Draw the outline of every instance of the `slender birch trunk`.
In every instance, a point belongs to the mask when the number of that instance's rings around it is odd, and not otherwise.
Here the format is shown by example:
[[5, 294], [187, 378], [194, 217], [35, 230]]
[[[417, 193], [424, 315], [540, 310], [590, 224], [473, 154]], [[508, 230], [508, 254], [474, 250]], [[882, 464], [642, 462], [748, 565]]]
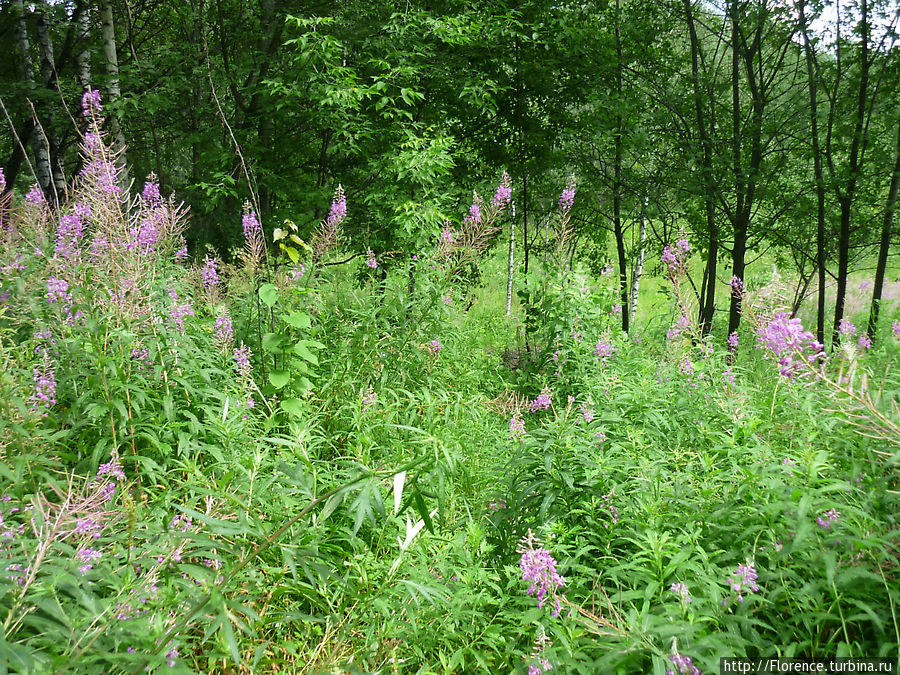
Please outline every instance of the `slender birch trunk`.
[[89, 45], [91, 21], [91, 5], [85, 0], [78, 6], [77, 29], [76, 40], [77, 48], [75, 56], [76, 75], [81, 91], [88, 91], [91, 87], [91, 70]]
[[[31, 47], [28, 34], [25, 10], [23, 0], [14, 0], [12, 5], [16, 16], [16, 24], [15, 29], [17, 45], [21, 62], [22, 76], [29, 92], [33, 94], [35, 87], [34, 64], [31, 54]], [[50, 161], [46, 138], [40, 125], [36, 123], [32, 135], [32, 149], [34, 156], [35, 177], [45, 196], [52, 194], [52, 176], [50, 168]]]
[[[647, 223], [646, 212], [644, 211], [641, 218], [641, 223], [639, 236], [638, 255], [636, 265], [632, 273], [630, 313], [630, 325], [633, 326], [636, 318], [640, 284], [646, 251], [645, 246], [647, 235]], [[646, 198], [645, 201], [645, 210], [647, 203]]]
[[506, 312], [507, 317], [511, 314], [511, 310], [513, 291], [514, 263], [515, 227], [515, 204], [514, 201], [511, 205], [510, 234], [509, 245], [507, 295]]
[[[108, 99], [111, 104], [117, 103], [121, 96], [115, 30], [112, 9], [109, 0], [102, 0], [100, 7], [101, 28], [108, 81]], [[123, 187], [123, 193], [129, 184], [128, 171], [125, 152], [125, 139], [117, 115], [113, 111], [109, 116], [109, 127], [116, 155], [116, 160], [120, 170], [120, 183]]]
[[[55, 58], [53, 46], [50, 34], [50, 21], [47, 12], [48, 8], [45, 4], [40, 3], [35, 6], [35, 25], [40, 57], [40, 68], [42, 83], [45, 88], [58, 94], [57, 80], [55, 70]], [[44, 133], [46, 142], [52, 182], [53, 202], [58, 205], [60, 197], [65, 193], [65, 179], [59, 163], [59, 144], [56, 135], [56, 116], [52, 105], [44, 105], [45, 111], [45, 124]]]

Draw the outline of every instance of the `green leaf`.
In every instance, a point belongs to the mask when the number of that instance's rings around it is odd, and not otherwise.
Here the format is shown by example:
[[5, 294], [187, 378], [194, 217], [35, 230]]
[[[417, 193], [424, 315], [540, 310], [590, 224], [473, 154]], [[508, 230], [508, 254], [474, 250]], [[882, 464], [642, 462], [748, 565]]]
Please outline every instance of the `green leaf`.
[[291, 373], [287, 370], [277, 370], [269, 373], [269, 380], [276, 389], [280, 389], [289, 383], [291, 379]]
[[296, 344], [294, 348], [294, 353], [314, 365], [318, 365], [318, 357], [308, 349], [306, 341], [301, 341]]
[[308, 314], [301, 312], [295, 312], [288, 315], [282, 315], [281, 319], [287, 324], [295, 328], [302, 329], [308, 329], [311, 325], [311, 320]]
[[303, 405], [301, 400], [297, 398], [289, 398], [281, 401], [281, 409], [293, 417], [302, 418], [303, 414]]
[[277, 287], [269, 282], [260, 286], [259, 293], [260, 298], [266, 306], [270, 308], [274, 306], [278, 300], [279, 295]]
[[281, 350], [281, 347], [285, 339], [284, 335], [280, 333], [267, 333], [263, 335], [262, 342], [262, 347], [264, 351], [271, 352], [276, 352]]

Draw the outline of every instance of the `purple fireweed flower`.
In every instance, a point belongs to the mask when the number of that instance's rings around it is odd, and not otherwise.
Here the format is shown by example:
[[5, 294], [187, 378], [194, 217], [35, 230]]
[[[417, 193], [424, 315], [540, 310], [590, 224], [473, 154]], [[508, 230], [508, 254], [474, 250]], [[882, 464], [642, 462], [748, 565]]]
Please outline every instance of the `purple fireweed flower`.
[[893, 320], [891, 326], [893, 335], [896, 340], [900, 341], [900, 320]]
[[234, 336], [233, 331], [232, 319], [226, 314], [218, 317], [217, 316], [214, 327], [216, 341], [224, 345], [229, 345], [232, 341]]
[[88, 563], [98, 560], [102, 554], [91, 547], [87, 547], [77, 551], [76, 556], [81, 562]]
[[367, 411], [370, 408], [375, 404], [377, 397], [375, 392], [371, 384], [361, 398], [362, 402], [362, 406], [363, 412]]
[[118, 184], [120, 169], [111, 159], [103, 144], [100, 134], [95, 131], [90, 131], [83, 136], [82, 151], [85, 160], [84, 165], [79, 175], [87, 186], [94, 192], [98, 192], [104, 195], [117, 195], [121, 194], [121, 188]]
[[666, 675], [701, 675], [701, 671], [694, 665], [690, 657], [684, 656], [677, 652], [668, 657], [673, 667], [666, 670]]
[[176, 514], [170, 522], [169, 526], [170, 530], [185, 533], [189, 531], [193, 528], [193, 524], [191, 518], [185, 515], [180, 514]]
[[72, 532], [77, 535], [86, 535], [95, 539], [100, 538], [101, 535], [102, 525], [88, 516], [84, 518], [78, 518], [76, 521], [76, 525]]
[[177, 645], [171, 648], [166, 654], [166, 665], [171, 668], [175, 667], [179, 653], [178, 653]]
[[856, 334], [857, 328], [850, 320], [845, 318], [840, 320], [839, 327], [839, 334], [845, 337], [850, 337]]
[[689, 592], [688, 586], [683, 583], [679, 582], [677, 583], [673, 583], [670, 587], [670, 591], [678, 595], [683, 604], [691, 603], [692, 599]]
[[145, 205], [153, 207], [160, 206], [162, 203], [162, 198], [157, 177], [152, 173], [148, 175], [141, 196], [141, 198]]
[[440, 238], [440, 242], [444, 245], [451, 245], [454, 243], [455, 233], [451, 228], [445, 227], [441, 230]]
[[175, 251], [174, 255], [176, 262], [184, 262], [188, 257], [188, 253], [186, 241], [182, 235], [180, 238], [180, 244], [179, 248]]
[[743, 280], [736, 276], [733, 276], [731, 282], [732, 295], [737, 298], [742, 298], [744, 291], [744, 284]]
[[492, 201], [492, 207], [496, 209], [498, 208], [507, 206], [511, 200], [511, 193], [510, 178], [508, 174], [504, 171], [502, 175], [500, 184], [498, 186]]
[[832, 508], [824, 512], [821, 516], [817, 517], [816, 522], [819, 527], [823, 529], [830, 529], [832, 523], [842, 515], [839, 512]]
[[671, 342], [677, 339], [688, 329], [690, 322], [686, 316], [683, 315], [678, 318], [673, 326], [667, 331], [666, 336], [667, 340]]
[[470, 207], [469, 212], [464, 219], [464, 224], [477, 224], [482, 222], [482, 214], [477, 194], [475, 194], [473, 201]]
[[533, 413], [539, 410], [546, 410], [550, 408], [551, 402], [551, 391], [548, 387], [544, 387], [539, 395], [531, 403], [531, 412]]
[[238, 372], [241, 377], [248, 378], [251, 373], [252, 367], [250, 363], [250, 358], [252, 357], [252, 353], [249, 347], [242, 343], [240, 347], [233, 349], [233, 356]]
[[448, 293], [443, 296], [442, 300], [443, 304], [448, 305], [452, 305], [453, 301], [452, 294]]
[[811, 332], [804, 330], [800, 318], [791, 318], [787, 312], [780, 312], [775, 314], [769, 324], [757, 330], [758, 340], [758, 348], [765, 348], [778, 357], [781, 375], [792, 378], [803, 369], [803, 359], [811, 364], [817, 361], [820, 357], [823, 347], [815, 338]]
[[37, 184], [34, 184], [25, 197], [25, 199], [27, 204], [35, 206], [41, 206], [46, 204], [45, 196]]
[[79, 216], [75, 215], [63, 215], [60, 220], [60, 224], [57, 231], [55, 247], [55, 254], [60, 257], [67, 260], [72, 260], [78, 257], [78, 245], [84, 234], [84, 224]]
[[788, 471], [789, 476], [793, 477], [793, 470], [797, 465], [796, 461], [791, 458], [785, 458], [782, 462], [782, 466], [786, 467], [787, 473]]
[[690, 377], [694, 374], [694, 370], [693, 365], [688, 356], [685, 355], [680, 363], [680, 371], [681, 373]]
[[0, 193], [2, 193], [6, 188], [6, 184], [7, 186], [6, 180], [3, 169], [4, 168], [0, 167]]
[[536, 540], [530, 530], [521, 548], [520, 566], [523, 580], [530, 582], [526, 594], [535, 596], [538, 601], [538, 607], [542, 608], [548, 597], [554, 598], [554, 607], [551, 612], [552, 617], [558, 616], [561, 610], [561, 603], [556, 591], [563, 586], [565, 581], [558, 573], [556, 568], [557, 563], [548, 550], [542, 547], [535, 547]]
[[254, 211], [249, 210], [242, 215], [242, 225], [245, 241], [251, 242], [261, 234], [261, 226]]
[[374, 253], [371, 249], [367, 249], [365, 265], [370, 268], [374, 269], [378, 267], [378, 263], [376, 257]]
[[732, 353], [736, 352], [738, 348], [739, 342], [739, 334], [735, 331], [730, 334], [727, 339], [728, 351]]
[[169, 318], [170, 327], [174, 327], [182, 333], [184, 332], [184, 319], [187, 317], [191, 317], [195, 316], [193, 309], [189, 302], [175, 305], [170, 309]]
[[336, 227], [340, 225], [346, 217], [347, 213], [346, 197], [345, 197], [342, 186], [339, 185], [332, 202], [328, 218], [328, 223]]
[[201, 271], [202, 283], [205, 288], [209, 289], [213, 289], [219, 284], [219, 280], [217, 268], [218, 266], [216, 260], [206, 256], [204, 259], [204, 266]]
[[679, 239], [676, 243], [675, 247], [665, 246], [661, 258], [661, 262], [666, 266], [669, 276], [673, 278], [678, 277], [684, 271], [687, 257], [690, 250], [689, 242], [685, 239]]
[[571, 210], [574, 203], [575, 191], [574, 181], [570, 179], [567, 184], [566, 188], [562, 192], [558, 202], [559, 208], [565, 213]]
[[598, 340], [593, 351], [594, 356], [598, 357], [604, 360], [604, 361], [617, 353], [617, 347], [610, 341], [601, 336]]
[[290, 278], [295, 281], [301, 278], [305, 275], [306, 269], [305, 264], [301, 263], [299, 265], [292, 268], [290, 274]]
[[872, 344], [871, 340], [867, 333], [862, 333], [859, 338], [857, 343], [859, 350], [867, 350], [871, 348]]
[[580, 407], [581, 414], [581, 418], [585, 424], [587, 424], [593, 421], [595, 417], [595, 413], [594, 409], [586, 404], [582, 404]]
[[728, 577], [727, 581], [732, 591], [736, 594], [736, 598], [739, 603], [744, 601], [743, 594], [760, 592], [756, 582], [758, 576], [753, 563], [748, 561], [746, 565], [740, 564], [732, 575]]
[[428, 351], [432, 356], [436, 356], [440, 354], [442, 347], [441, 343], [437, 340], [432, 340], [427, 346]]
[[98, 468], [97, 477], [107, 475], [121, 480], [125, 480], [126, 476], [117, 458], [116, 457], [112, 457], [109, 462], [103, 464]]
[[512, 441], [522, 441], [525, 431], [525, 425], [520, 413], [517, 410], [510, 419], [509, 424], [508, 438]]
[[43, 415], [46, 415], [46, 410], [57, 403], [56, 394], [57, 383], [55, 377], [55, 373], [49, 362], [45, 361], [44, 364], [33, 369], [33, 392], [29, 400], [32, 411], [36, 412], [41, 409], [44, 409]]
[[497, 511], [502, 510], [507, 508], [507, 505], [504, 499], [500, 499], [496, 501], [492, 500], [488, 503], [488, 509], [492, 511]]
[[91, 117], [91, 114], [98, 115], [102, 112], [101, 97], [99, 90], [89, 90], [84, 93], [82, 97], [82, 114], [86, 117]]

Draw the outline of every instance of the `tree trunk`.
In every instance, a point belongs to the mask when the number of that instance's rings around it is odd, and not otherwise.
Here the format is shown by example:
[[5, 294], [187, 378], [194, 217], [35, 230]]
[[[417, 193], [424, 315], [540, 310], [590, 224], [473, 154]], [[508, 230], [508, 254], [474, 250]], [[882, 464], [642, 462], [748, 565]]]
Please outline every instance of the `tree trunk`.
[[[645, 246], [647, 235], [647, 222], [646, 213], [642, 211], [637, 260], [632, 274], [631, 285], [630, 324], [632, 327], [636, 319], [640, 283], [642, 275], [645, 256]], [[645, 199], [645, 208], [648, 203]]]
[[75, 55], [76, 75], [80, 88], [83, 92], [91, 89], [91, 69], [89, 44], [91, 23], [91, 6], [88, 1], [84, 0], [78, 4], [77, 31], [77, 50]]
[[691, 61], [692, 83], [696, 121], [702, 147], [701, 164], [701, 175], [704, 191], [704, 202], [709, 240], [709, 245], [706, 266], [706, 284], [702, 292], [704, 301], [700, 309], [700, 332], [703, 337], [710, 332], [715, 309], [715, 291], [718, 251], [718, 233], [715, 218], [715, 189], [712, 173], [712, 143], [706, 123], [702, 89], [700, 84], [699, 69], [700, 46], [692, 11], [691, 0], [683, 0], [691, 47]]
[[507, 288], [506, 311], [508, 317], [511, 313], [511, 309], [513, 294], [514, 262], [515, 230], [515, 204], [511, 203], [510, 233], [508, 259], [508, 277]]
[[619, 280], [621, 304], [621, 316], [622, 330], [627, 333], [629, 329], [629, 320], [627, 268], [621, 214], [621, 174], [623, 157], [623, 150], [622, 146], [624, 129], [621, 107], [622, 103], [623, 78], [622, 69], [622, 49], [620, 33], [620, 0], [616, 0], [615, 35], [617, 61], [616, 76], [617, 104], [614, 168], [613, 203], [614, 231], [616, 240], [619, 272]]
[[898, 124], [897, 143], [895, 154], [895, 164], [888, 195], [881, 234], [879, 253], [873, 291], [873, 296], [868, 323], [868, 334], [871, 339], [875, 339], [888, 255], [891, 241], [891, 234], [893, 218], [900, 186], [900, 124]]
[[[44, 88], [59, 95], [55, 68], [55, 61], [53, 45], [50, 35], [50, 24], [46, 4], [40, 3], [35, 6], [35, 24], [40, 56], [40, 70]], [[44, 135], [46, 139], [49, 157], [52, 185], [52, 202], [57, 208], [61, 198], [65, 192], [65, 178], [61, 168], [59, 155], [60, 151], [57, 135], [56, 117], [52, 103], [48, 102], [41, 105], [41, 109], [44, 110]]]
[[825, 256], [825, 189], [821, 151], [819, 141], [818, 121], [817, 78], [812, 47], [809, 38], [805, 14], [805, 0], [799, 0], [798, 5], [801, 32], [803, 39], [809, 90], [810, 132], [814, 162], [814, 174], [817, 200], [816, 241], [817, 250], [816, 261], [818, 279], [816, 325], [816, 338], [819, 343], [824, 344], [825, 326], [826, 261]]
[[860, 25], [861, 41], [860, 83], [858, 93], [854, 134], [851, 143], [848, 171], [848, 176], [845, 187], [842, 192], [839, 184], [835, 185], [841, 210], [838, 258], [838, 273], [832, 339], [832, 350], [840, 343], [841, 335], [839, 329], [840, 323], [843, 318], [846, 295], [847, 279], [849, 268], [849, 253], [851, 212], [856, 184], [861, 168], [860, 154], [867, 128], [865, 123], [868, 94], [869, 68], [870, 64], [868, 53], [870, 27], [868, 19], [869, 0], [862, 0]]
[[125, 151], [125, 140], [115, 108], [121, 96], [114, 21], [110, 0], [102, 0], [100, 7], [100, 15], [104, 54], [108, 79], [108, 99], [113, 109], [108, 116], [110, 132], [116, 154], [116, 161], [120, 171], [120, 184], [125, 192], [130, 183]]
[[[12, 5], [16, 18], [15, 30], [18, 50], [21, 62], [22, 76], [28, 90], [33, 97], [35, 86], [34, 66], [28, 34], [27, 22], [23, 0], [14, 0]], [[31, 139], [34, 162], [35, 177], [45, 196], [52, 199], [52, 174], [50, 166], [50, 158], [46, 139], [40, 125], [35, 122], [32, 127]], [[11, 183], [13, 179], [7, 177]]]

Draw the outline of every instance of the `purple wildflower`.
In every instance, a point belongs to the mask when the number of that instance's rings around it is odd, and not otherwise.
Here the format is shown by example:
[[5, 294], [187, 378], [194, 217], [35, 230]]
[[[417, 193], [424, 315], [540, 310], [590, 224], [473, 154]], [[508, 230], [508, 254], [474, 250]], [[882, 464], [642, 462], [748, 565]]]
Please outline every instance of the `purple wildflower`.
[[864, 351], [870, 349], [872, 345], [871, 339], [867, 333], [862, 333], [859, 338], [857, 344], [859, 349]]
[[793, 477], [793, 470], [797, 465], [796, 461], [791, 458], [785, 458], [782, 462], [782, 466], [786, 467], [787, 473], [788, 471], [789, 476]]
[[170, 326], [174, 326], [176, 328], [182, 333], [185, 331], [183, 325], [185, 317], [191, 317], [195, 316], [193, 309], [190, 303], [182, 303], [171, 308], [169, 315]]
[[479, 203], [479, 199], [476, 194], [468, 212], [464, 219], [464, 223], [469, 224], [477, 224], [482, 222], [482, 212]]
[[803, 359], [811, 364], [818, 360], [824, 348], [809, 331], [805, 331], [799, 318], [791, 318], [787, 312], [780, 312], [775, 314], [769, 324], [761, 328], [757, 332], [759, 342], [758, 347], [767, 349], [779, 358], [780, 371], [783, 376], [791, 378], [803, 369]]
[[101, 535], [102, 525], [89, 517], [77, 518], [75, 527], [72, 532], [77, 535], [86, 535], [97, 540]]
[[290, 278], [295, 281], [301, 278], [305, 275], [306, 269], [306, 265], [300, 262], [299, 266], [294, 266], [290, 273]]
[[365, 265], [372, 269], [378, 268], [378, 263], [375, 255], [371, 248], [367, 249]]
[[739, 334], [735, 331], [730, 334], [727, 339], [728, 351], [734, 353], [737, 351], [739, 343]]
[[566, 187], [562, 192], [558, 202], [559, 208], [565, 213], [571, 210], [574, 203], [575, 194], [574, 183], [570, 180]]
[[[668, 657], [673, 666], [673, 668], [667, 668], [666, 675], [701, 675], [701, 671], [694, 665], [690, 657], [684, 656], [677, 652]], [[673, 670], [675, 668], [678, 670]]]
[[206, 256], [204, 259], [204, 266], [201, 272], [202, 282], [203, 286], [208, 289], [214, 289], [219, 283], [218, 271], [217, 270], [218, 265], [215, 259]]
[[99, 90], [87, 90], [82, 97], [82, 112], [85, 117], [91, 117], [92, 115], [98, 115], [102, 112], [101, 97]]
[[435, 339], [430, 342], [427, 346], [429, 353], [433, 356], [437, 356], [440, 354], [442, 347], [441, 343]]
[[674, 248], [665, 246], [661, 257], [661, 261], [666, 267], [670, 277], [674, 278], [680, 275], [684, 271], [686, 262], [687, 255], [690, 250], [689, 242], [685, 239], [679, 239]]
[[241, 377], [248, 378], [251, 373], [251, 369], [250, 358], [252, 357], [252, 353], [249, 347], [242, 343], [240, 347], [233, 349], [233, 356], [238, 372]]
[[816, 520], [818, 526], [823, 529], [830, 529], [832, 522], [838, 519], [842, 515], [833, 508], [826, 511], [820, 516]]
[[690, 595], [689, 590], [686, 584], [679, 582], [677, 583], [673, 583], [670, 587], [671, 592], [677, 594], [683, 604], [691, 603], [692, 599]]
[[900, 341], [900, 320], [893, 320], [891, 326], [893, 335], [896, 340]]
[[531, 412], [533, 413], [539, 410], [546, 410], [550, 408], [551, 402], [551, 391], [548, 387], [544, 387], [539, 395], [531, 403]]
[[667, 331], [666, 336], [667, 340], [671, 342], [677, 339], [688, 329], [690, 322], [686, 316], [681, 315], [676, 321], [674, 325]]
[[732, 575], [727, 580], [732, 591], [736, 594], [738, 603], [743, 602], [743, 594], [760, 592], [756, 582], [758, 576], [753, 563], [748, 561], [746, 565], [740, 564]]
[[126, 476], [117, 458], [116, 457], [112, 457], [109, 462], [102, 464], [98, 469], [98, 476], [108, 475], [114, 478], [117, 478], [121, 480], [125, 480]]
[[839, 327], [839, 334], [845, 337], [850, 337], [856, 334], [857, 328], [850, 320], [845, 318], [840, 320]]
[[445, 227], [441, 229], [440, 240], [441, 244], [448, 246], [454, 244], [455, 232], [451, 228]]
[[29, 400], [33, 411], [37, 411], [42, 408], [47, 409], [56, 404], [56, 393], [57, 383], [55, 377], [55, 372], [47, 361], [42, 366], [33, 368], [33, 377], [34, 381], [33, 392]]
[[694, 372], [693, 364], [692, 363], [687, 355], [685, 355], [680, 363], [680, 372], [688, 377], [693, 376]]
[[595, 413], [594, 409], [586, 404], [582, 404], [580, 407], [581, 415], [582, 420], [587, 424], [593, 421], [595, 417]]
[[242, 225], [244, 237], [247, 242], [251, 242], [261, 234], [261, 226], [254, 211], [248, 210], [242, 215]]
[[233, 331], [232, 319], [226, 314], [218, 317], [217, 316], [214, 327], [216, 341], [224, 345], [229, 345], [232, 341], [234, 336]]
[[180, 244], [179, 248], [175, 251], [174, 256], [176, 261], [181, 262], [187, 261], [188, 255], [187, 245], [182, 235], [180, 240]]
[[500, 499], [496, 501], [491, 500], [488, 505], [488, 509], [492, 511], [497, 511], [502, 510], [507, 508], [507, 504], [504, 499]]
[[7, 184], [3, 169], [4, 168], [0, 167], [0, 193], [4, 192]]
[[37, 184], [34, 184], [25, 197], [25, 199], [27, 204], [35, 206], [41, 206], [46, 204], [45, 196]]
[[510, 419], [509, 424], [508, 438], [512, 441], [522, 441], [525, 431], [525, 425], [520, 413], [517, 410]]
[[523, 579], [529, 582], [528, 595], [534, 595], [538, 601], [538, 607], [542, 608], [549, 595], [554, 599], [555, 605], [551, 613], [552, 618], [558, 616], [561, 610], [561, 604], [556, 591], [563, 586], [565, 581], [558, 573], [556, 567], [557, 563], [548, 550], [542, 547], [535, 547], [535, 539], [530, 530], [521, 549], [520, 567]]
[[76, 556], [80, 561], [86, 563], [90, 563], [97, 560], [101, 557], [101, 553], [90, 547], [84, 548], [77, 551]]
[[594, 355], [604, 360], [604, 361], [615, 354], [617, 351], [617, 347], [610, 341], [601, 336], [598, 341], [593, 351]]
[[47, 283], [46, 300], [52, 304], [58, 302], [71, 302], [71, 295], [68, 293], [69, 283], [54, 276], [49, 276]]
[[511, 193], [510, 178], [508, 174], [504, 171], [502, 175], [500, 184], [498, 186], [492, 201], [492, 207], [497, 208], [507, 206], [511, 200]]
[[731, 282], [732, 295], [737, 298], [742, 298], [744, 291], [744, 284], [743, 280], [738, 277], [733, 275]]
[[63, 215], [60, 220], [60, 224], [57, 231], [55, 250], [56, 255], [66, 260], [72, 260], [78, 257], [78, 245], [84, 233], [84, 224], [79, 216], [75, 215]]
[[145, 205], [152, 207], [160, 206], [162, 203], [162, 198], [158, 182], [155, 174], [151, 173], [147, 178], [141, 196], [141, 198]]
[[370, 385], [366, 392], [362, 396], [362, 402], [363, 412], [367, 411], [370, 408], [375, 404], [377, 396], [372, 386]]
[[347, 213], [346, 198], [341, 185], [339, 185], [333, 199], [328, 218], [328, 222], [335, 227], [339, 226], [346, 217]]

